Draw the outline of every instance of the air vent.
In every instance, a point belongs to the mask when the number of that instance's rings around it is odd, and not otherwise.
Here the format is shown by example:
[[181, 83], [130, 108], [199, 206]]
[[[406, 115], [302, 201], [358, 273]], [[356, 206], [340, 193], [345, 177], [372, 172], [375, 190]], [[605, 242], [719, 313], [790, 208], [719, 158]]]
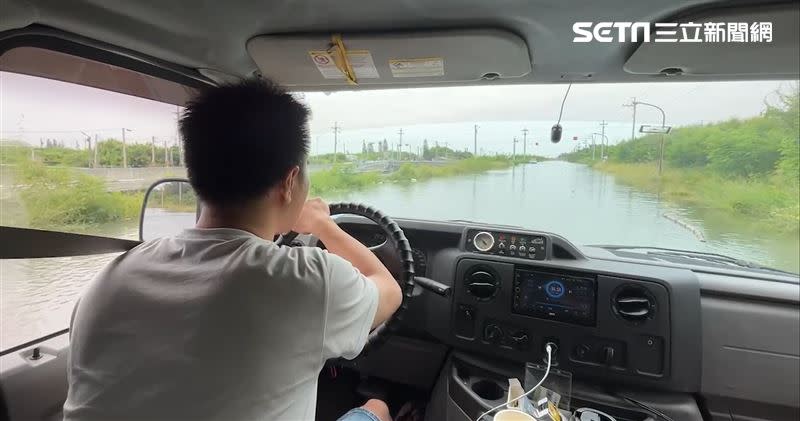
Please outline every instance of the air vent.
[[477, 266], [468, 270], [465, 276], [465, 285], [468, 293], [480, 301], [489, 301], [494, 297], [499, 289], [499, 281], [493, 270], [487, 267]]
[[656, 310], [656, 303], [654, 297], [645, 288], [629, 284], [619, 287], [613, 295], [612, 307], [615, 313], [621, 318], [627, 321], [635, 323], [641, 323], [654, 317]]

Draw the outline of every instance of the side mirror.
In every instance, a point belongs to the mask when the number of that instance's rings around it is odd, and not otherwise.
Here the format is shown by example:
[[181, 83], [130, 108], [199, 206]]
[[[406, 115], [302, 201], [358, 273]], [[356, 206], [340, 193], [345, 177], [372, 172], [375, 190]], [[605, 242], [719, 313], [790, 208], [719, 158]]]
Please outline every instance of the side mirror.
[[139, 231], [139, 240], [146, 241], [157, 238], [175, 235], [186, 229], [194, 226], [199, 215], [200, 209], [200, 202], [187, 179], [162, 179], [150, 186], [145, 195], [140, 216]]

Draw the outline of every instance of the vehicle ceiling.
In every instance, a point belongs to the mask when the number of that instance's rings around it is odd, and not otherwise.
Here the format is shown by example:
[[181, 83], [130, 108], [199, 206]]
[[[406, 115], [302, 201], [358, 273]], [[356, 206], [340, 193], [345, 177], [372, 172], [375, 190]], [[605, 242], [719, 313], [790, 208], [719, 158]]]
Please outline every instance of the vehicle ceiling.
[[636, 45], [617, 43], [574, 44], [572, 26], [575, 21], [644, 21], [648, 22], [665, 21], [685, 13], [716, 7], [736, 6], [743, 3], [700, 0], [507, 0], [340, 0], [336, 1], [314, 0], [229, 0], [223, 1], [199, 0], [89, 0], [67, 1], [30, 0], [0, 0], [0, 31], [13, 31], [35, 24], [97, 40], [192, 69], [207, 68], [241, 77], [252, 75], [258, 68], [246, 49], [246, 42], [259, 34], [316, 34], [448, 29], [499, 28], [520, 36], [527, 44], [532, 60], [532, 70], [528, 75], [508, 83], [556, 83], [565, 81], [564, 74], [589, 72], [595, 74], [594, 81], [624, 82], [629, 81], [652, 81], [661, 77], [654, 75], [638, 75], [624, 72], [623, 65], [635, 49]]

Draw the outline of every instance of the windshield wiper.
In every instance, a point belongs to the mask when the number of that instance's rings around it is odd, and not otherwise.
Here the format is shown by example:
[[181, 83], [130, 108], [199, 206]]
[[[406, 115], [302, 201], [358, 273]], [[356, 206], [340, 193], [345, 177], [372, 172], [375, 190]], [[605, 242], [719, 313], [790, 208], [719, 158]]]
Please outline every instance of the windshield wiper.
[[760, 270], [764, 270], [795, 275], [794, 273], [760, 265], [756, 263], [716, 253], [705, 252], [675, 249], [659, 247], [641, 246], [600, 245], [591, 245], [588, 247], [594, 247], [612, 250], [641, 251], [644, 254], [657, 257], [680, 257], [701, 260], [708, 262]]

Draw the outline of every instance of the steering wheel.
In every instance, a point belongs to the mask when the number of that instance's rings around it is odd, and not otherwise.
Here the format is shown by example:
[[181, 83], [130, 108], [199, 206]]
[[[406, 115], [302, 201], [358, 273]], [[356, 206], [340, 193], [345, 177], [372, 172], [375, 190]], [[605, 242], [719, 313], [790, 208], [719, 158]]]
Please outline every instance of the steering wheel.
[[[413, 293], [415, 284], [414, 263], [412, 249], [402, 229], [389, 216], [374, 208], [362, 204], [348, 203], [329, 204], [331, 216], [343, 214], [350, 214], [364, 217], [374, 222], [386, 234], [386, 240], [381, 244], [369, 248], [387, 268], [400, 285], [403, 292], [402, 303], [396, 312], [384, 323], [371, 331], [366, 344], [361, 354], [364, 355], [384, 342], [398, 326], [403, 317]], [[295, 231], [282, 236], [277, 242], [278, 245], [290, 245], [297, 235]]]

